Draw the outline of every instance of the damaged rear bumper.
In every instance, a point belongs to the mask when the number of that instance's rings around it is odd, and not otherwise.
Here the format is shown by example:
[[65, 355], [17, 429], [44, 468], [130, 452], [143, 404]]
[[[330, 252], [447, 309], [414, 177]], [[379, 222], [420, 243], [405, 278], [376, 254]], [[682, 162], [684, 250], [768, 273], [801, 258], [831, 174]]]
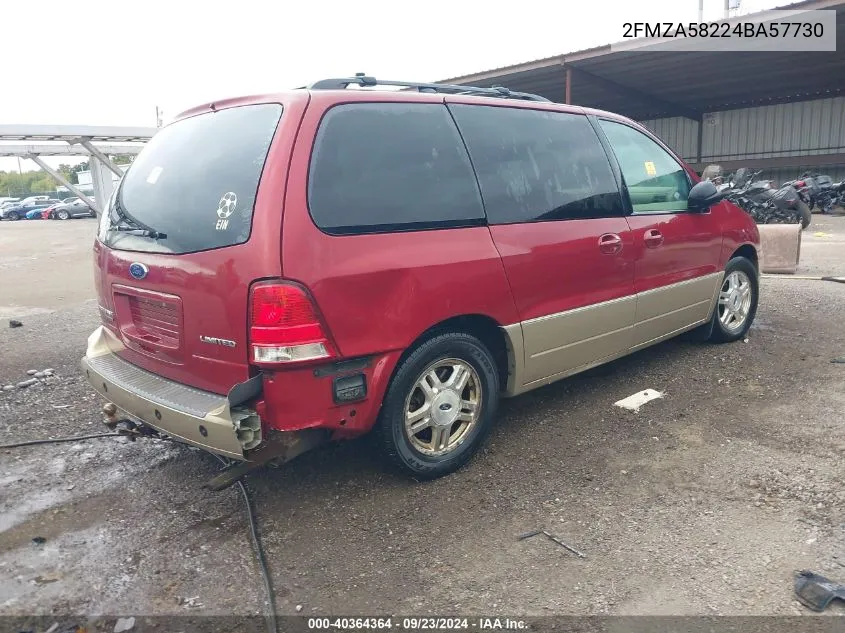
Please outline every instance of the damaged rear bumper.
[[[82, 368], [90, 384], [103, 397], [118, 408], [117, 418], [139, 420], [161, 432], [195, 446], [233, 459], [246, 460], [246, 452], [260, 445], [263, 439], [260, 420], [255, 411], [235, 405], [246, 400], [245, 395], [258, 395], [261, 384], [242, 383], [233, 388], [228, 397], [200, 390], [167, 379], [142, 369], [122, 359], [117, 353], [123, 346], [119, 339], [106, 328], [101, 326], [89, 336], [87, 351], [81, 362]], [[231, 397], [237, 393], [239, 402], [233, 403]]]

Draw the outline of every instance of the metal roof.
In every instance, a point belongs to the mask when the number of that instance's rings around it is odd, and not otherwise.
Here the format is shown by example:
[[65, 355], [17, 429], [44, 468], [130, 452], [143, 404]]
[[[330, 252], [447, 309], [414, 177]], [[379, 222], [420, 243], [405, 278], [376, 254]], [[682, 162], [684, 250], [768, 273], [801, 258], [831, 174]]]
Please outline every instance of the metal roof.
[[86, 138], [93, 142], [115, 142], [119, 143], [132, 142], [147, 142], [159, 129], [154, 127], [93, 126], [57, 125], [0, 125], [0, 141], [71, 141], [81, 138]]
[[[638, 120], [675, 116], [699, 118], [701, 113], [845, 95], [845, 0], [806, 0], [777, 8], [783, 10], [801, 10], [834, 9], [837, 13], [837, 38], [840, 49], [834, 52], [667, 52], [658, 50], [658, 44], [627, 50], [614, 50], [608, 45], [481, 72], [476, 74], [443, 80], [449, 83], [486, 87], [501, 85], [513, 90], [538, 94], [558, 102], [565, 102], [567, 69], [571, 70], [570, 102], [576, 104], [617, 112]], [[749, 19], [752, 15], [744, 15], [731, 20]]]
[[[17, 156], [24, 157], [28, 155], [49, 156], [90, 156], [89, 151], [81, 145], [55, 144], [56, 145], [42, 144], [10, 143], [0, 142], [0, 157], [13, 157]], [[106, 155], [112, 156], [121, 155], [134, 155], [139, 153], [144, 146], [139, 144], [135, 145], [123, 144], [108, 144], [104, 145], [97, 145], [97, 149]]]

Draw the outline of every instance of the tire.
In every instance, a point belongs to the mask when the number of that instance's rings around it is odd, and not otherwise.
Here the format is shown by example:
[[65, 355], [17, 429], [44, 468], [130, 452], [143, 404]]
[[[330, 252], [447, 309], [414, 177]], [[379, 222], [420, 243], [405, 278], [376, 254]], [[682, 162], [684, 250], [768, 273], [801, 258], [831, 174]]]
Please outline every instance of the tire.
[[63, 220], [69, 220], [71, 216], [69, 212], [68, 211], [63, 209], [63, 210], [58, 211], [56, 215], [57, 215], [58, 219]]
[[15, 211], [9, 213], [6, 217], [7, 219], [12, 221], [16, 221], [20, 219], [20, 217], [17, 212], [13, 212]]
[[[376, 436], [380, 450], [391, 465], [416, 479], [432, 479], [451, 473], [464, 465], [482, 444], [492, 426], [499, 398], [499, 376], [493, 355], [480, 340], [469, 334], [457, 332], [438, 332], [418, 345], [400, 361], [386, 393], [376, 426]], [[415, 433], [406, 428], [407, 413], [419, 413], [417, 419], [412, 422], [421, 428]], [[450, 381], [457, 377], [463, 384], [454, 389], [449, 388]], [[453, 445], [445, 447], [439, 442], [448, 431], [445, 441]], [[423, 381], [429, 386], [428, 394], [420, 385]], [[470, 402], [475, 404], [474, 416], [470, 409]], [[433, 382], [432, 373], [438, 380]]]
[[[710, 341], [718, 343], [732, 342], [744, 338], [752, 324], [758, 307], [759, 294], [758, 271], [754, 264], [745, 257], [734, 257], [727, 264], [722, 283], [719, 289], [719, 297], [712, 316]], [[742, 297], [742, 288], [746, 283], [748, 290], [747, 298]], [[740, 322], [739, 315], [744, 315]]]
[[810, 224], [812, 220], [812, 214], [808, 206], [802, 202], [799, 202], [797, 209], [797, 211], [801, 224], [803, 230], [807, 228]]

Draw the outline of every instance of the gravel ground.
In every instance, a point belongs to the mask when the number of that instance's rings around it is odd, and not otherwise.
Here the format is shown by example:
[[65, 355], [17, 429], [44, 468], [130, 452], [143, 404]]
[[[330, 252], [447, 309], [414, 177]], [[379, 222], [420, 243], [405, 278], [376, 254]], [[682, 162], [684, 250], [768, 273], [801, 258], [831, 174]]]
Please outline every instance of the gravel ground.
[[[792, 597], [792, 571], [806, 567], [845, 582], [845, 366], [829, 362], [845, 355], [845, 285], [783, 278], [764, 280], [759, 315], [747, 341], [719, 347], [675, 340], [504, 403], [496, 429], [485, 449], [462, 471], [431, 483], [415, 483], [384, 470], [367, 439], [325, 447], [282, 467], [249, 477], [281, 614], [590, 614], [709, 615], [808, 614]], [[217, 462], [201, 452], [169, 444], [107, 439], [0, 451], [0, 614], [256, 614], [264, 607], [261, 582], [250, 546], [244, 510], [235, 489], [213, 494], [199, 487], [216, 472]], [[90, 243], [93, 221], [0, 224], [0, 285], [4, 290], [0, 316], [20, 316], [23, 328], [0, 327], [0, 385], [26, 380], [28, 369], [54, 368], [54, 376], [35, 386], [0, 393], [0, 443], [101, 431], [98, 400], [79, 375], [78, 360], [98, 319], [90, 286]], [[818, 217], [804, 236], [802, 274], [845, 274], [845, 218]], [[612, 407], [615, 401], [648, 387], [667, 393], [635, 413]], [[543, 526], [587, 555], [581, 560], [541, 536], [518, 542], [517, 534]], [[46, 253], [56, 242], [68, 249], [59, 257]], [[845, 616], [841, 603], [827, 613]], [[49, 300], [59, 289], [65, 298]]]

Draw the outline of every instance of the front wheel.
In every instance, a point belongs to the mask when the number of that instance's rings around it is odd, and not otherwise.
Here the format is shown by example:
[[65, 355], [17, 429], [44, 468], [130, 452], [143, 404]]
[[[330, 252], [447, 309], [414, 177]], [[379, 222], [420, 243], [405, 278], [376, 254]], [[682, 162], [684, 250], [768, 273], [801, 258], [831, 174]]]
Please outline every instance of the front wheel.
[[443, 332], [419, 344], [399, 365], [386, 394], [376, 429], [383, 453], [394, 466], [418, 479], [431, 479], [456, 471], [476, 452], [490, 431], [499, 397], [499, 379], [494, 359], [487, 347], [473, 335], [457, 332]]
[[20, 219], [20, 217], [17, 212], [12, 212], [8, 213], [7, 218], [8, 219], [12, 221], [16, 221]]
[[757, 269], [751, 261], [743, 257], [734, 257], [728, 262], [720, 289], [718, 299], [712, 318], [712, 332], [709, 340], [716, 342], [732, 342], [745, 337], [755, 317], [758, 304], [759, 290]]
[[802, 230], [807, 228], [810, 224], [812, 220], [812, 214], [808, 206], [804, 202], [799, 202], [797, 209], [797, 213], [802, 227]]
[[58, 211], [57, 216], [60, 220], [67, 220], [71, 218], [70, 213], [66, 210], [62, 210]]

